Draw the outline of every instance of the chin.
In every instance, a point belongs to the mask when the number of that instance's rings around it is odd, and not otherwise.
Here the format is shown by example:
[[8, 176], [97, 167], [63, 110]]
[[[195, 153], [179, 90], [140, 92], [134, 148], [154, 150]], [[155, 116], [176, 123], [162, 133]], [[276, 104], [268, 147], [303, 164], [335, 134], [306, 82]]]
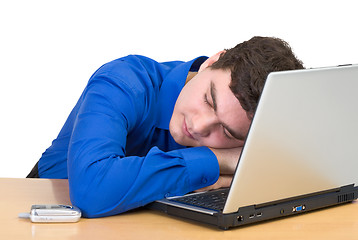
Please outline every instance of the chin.
[[194, 147], [199, 146], [199, 145], [195, 143], [196, 142], [190, 139], [188, 139], [184, 136], [179, 134], [177, 136], [174, 132], [174, 134], [172, 134], [172, 136], [175, 142], [183, 146]]
[[181, 136], [180, 132], [175, 130], [175, 129], [170, 123], [169, 130], [169, 131], [171, 135], [175, 142], [181, 145], [184, 145], [182, 144], [183, 140], [183, 136]]
[[183, 136], [181, 136], [175, 135], [177, 136], [172, 135], [175, 142], [183, 146], [191, 146], [187, 144], [189, 143], [186, 141], [185, 140]]
[[177, 142], [181, 145], [191, 147], [197, 147], [201, 146], [200, 144], [195, 141], [190, 139], [191, 140], [187, 140], [185, 139], [180, 142], [182, 143]]

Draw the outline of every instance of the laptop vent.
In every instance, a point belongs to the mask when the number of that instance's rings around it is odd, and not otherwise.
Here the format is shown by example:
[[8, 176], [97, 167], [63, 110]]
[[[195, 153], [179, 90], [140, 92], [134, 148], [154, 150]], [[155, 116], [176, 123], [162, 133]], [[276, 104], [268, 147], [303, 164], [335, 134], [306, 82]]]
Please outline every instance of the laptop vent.
[[354, 193], [350, 193], [348, 194], [339, 195], [338, 197], [338, 203], [340, 203], [354, 200]]

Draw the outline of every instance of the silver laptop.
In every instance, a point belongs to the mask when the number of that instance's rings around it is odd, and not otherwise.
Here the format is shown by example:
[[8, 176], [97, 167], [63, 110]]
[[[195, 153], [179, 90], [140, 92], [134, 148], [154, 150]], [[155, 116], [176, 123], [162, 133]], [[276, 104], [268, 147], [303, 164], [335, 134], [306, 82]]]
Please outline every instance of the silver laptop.
[[151, 203], [148, 207], [173, 215], [215, 225], [223, 229], [306, 212], [352, 201], [357, 199], [358, 193], [358, 74], [358, 65], [345, 65], [345, 66], [277, 72], [269, 74], [252, 123], [230, 188], [200, 193], [194, 193], [183, 196], [172, 197]]

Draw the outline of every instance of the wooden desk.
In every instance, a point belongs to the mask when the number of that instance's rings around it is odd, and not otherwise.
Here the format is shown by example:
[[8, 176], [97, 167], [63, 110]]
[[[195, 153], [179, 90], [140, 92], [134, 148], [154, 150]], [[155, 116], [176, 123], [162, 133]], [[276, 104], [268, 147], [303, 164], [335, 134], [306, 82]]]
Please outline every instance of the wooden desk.
[[151, 210], [141, 209], [120, 215], [111, 217], [95, 219], [82, 219], [77, 223], [31, 223], [28, 219], [18, 219], [18, 212], [29, 212], [31, 205], [36, 204], [70, 204], [67, 180], [29, 179], [0, 179], [0, 190], [1, 194], [0, 203], [0, 239], [8, 240], [21, 239], [86, 239], [164, 239], [168, 240], [181, 239], [213, 239], [217, 240], [230, 239], [315, 239], [358, 239], [358, 202], [304, 214], [298, 216], [286, 218], [254, 225], [222, 231], [214, 227], [167, 216]]

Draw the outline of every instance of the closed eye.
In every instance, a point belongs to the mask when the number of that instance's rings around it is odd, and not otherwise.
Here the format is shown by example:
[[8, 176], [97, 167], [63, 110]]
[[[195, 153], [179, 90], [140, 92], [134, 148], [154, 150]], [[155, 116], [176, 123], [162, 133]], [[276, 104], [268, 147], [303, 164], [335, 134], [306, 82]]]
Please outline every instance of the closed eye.
[[223, 131], [226, 138], [231, 139], [235, 139], [228, 131], [223, 125]]
[[204, 94], [204, 99], [203, 99], [205, 104], [206, 104], [212, 108], [213, 106], [212, 105], [208, 100], [207, 94]]

